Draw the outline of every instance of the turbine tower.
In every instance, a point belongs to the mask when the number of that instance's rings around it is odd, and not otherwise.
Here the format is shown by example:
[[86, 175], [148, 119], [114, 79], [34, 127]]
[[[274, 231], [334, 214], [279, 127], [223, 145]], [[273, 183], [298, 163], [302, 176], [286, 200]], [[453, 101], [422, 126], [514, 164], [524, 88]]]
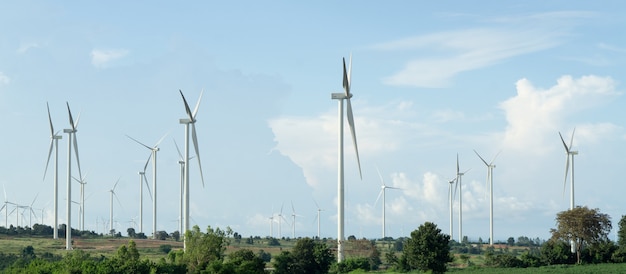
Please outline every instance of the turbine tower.
[[66, 241], [66, 250], [72, 250], [72, 246], [71, 233], [72, 230], [71, 225], [71, 182], [72, 178], [71, 171], [72, 145], [73, 145], [79, 174], [79, 177], [82, 178], [82, 176], [78, 154], [78, 148], [76, 136], [77, 128], [80, 114], [75, 123], [68, 103], [66, 102], [67, 107], [69, 116], [69, 120], [71, 129], [64, 129], [63, 131], [68, 134], [68, 149], [67, 180], [67, 208]]
[[462, 176], [466, 174], [465, 173], [469, 171], [469, 169], [464, 172], [460, 172], [459, 169], [459, 162], [458, 153], [457, 156], [457, 184], [459, 191], [459, 235], [458, 242], [461, 243], [463, 238], [462, 229]]
[[493, 231], [493, 170], [496, 166], [496, 165], [492, 163], [495, 161], [500, 152], [498, 152], [491, 161], [492, 162], [487, 163], [480, 155], [475, 149], [474, 151], [476, 154], [487, 167], [488, 171], [487, 176], [487, 182], [489, 185], [490, 207], [490, 230], [489, 245], [493, 245], [493, 238], [494, 240]]
[[401, 189], [399, 188], [387, 186], [386, 185], [380, 172], [377, 167], [377, 171], [380, 178], [382, 184], [381, 186], [381, 190], [379, 193], [374, 206], [376, 206], [377, 203], [381, 196], [381, 194], [383, 199], [382, 202], [382, 238], [383, 240], [386, 236], [386, 229], [385, 231], [386, 225], [386, 217], [385, 213], [386, 199], [386, 189]]
[[51, 134], [50, 136], [51, 140], [50, 145], [48, 157], [44, 174], [43, 178], [44, 182], [47, 171], [48, 165], [52, 154], [53, 146], [55, 153], [54, 182], [53, 191], [54, 209], [53, 239], [58, 239], [58, 140], [62, 139], [62, 135], [58, 135], [59, 132], [55, 132], [52, 122], [48, 103], [46, 103], [47, 107]]
[[87, 183], [85, 179], [86, 175], [82, 178], [80, 180], [75, 177], [71, 177], [80, 184], [80, 195], [79, 200], [80, 198], [79, 207], [79, 230], [83, 231], [84, 229], [84, 211], [85, 207], [84, 206], [85, 202], [84, 189]]
[[317, 238], [320, 239], [320, 212], [325, 210], [320, 208], [316, 201], [314, 200], [315, 203], [317, 208], [317, 217], [316, 215], [317, 223]]
[[153, 175], [153, 189], [154, 195], [152, 195], [153, 207], [153, 231], [152, 229], [153, 235], [153, 239], [156, 239], [157, 219], [157, 152], [161, 149], [157, 148], [160, 143], [167, 135], [166, 133], [153, 147], [148, 146], [133, 138], [127, 135], [126, 136], [132, 140], [152, 151], [151, 152], [153, 168], [152, 167]]
[[293, 202], [291, 202], [292, 210], [292, 215], [291, 213], [292, 219], [292, 237], [293, 239], [297, 238], [295, 236], [295, 234], [296, 216], [300, 217], [300, 215], [296, 214], [293, 204]]
[[139, 203], [140, 203], [139, 210], [139, 233], [143, 233], [143, 183], [145, 182], [151, 201], [152, 199], [152, 194], [147, 180], [145, 174], [146, 170], [151, 158], [151, 154], [145, 163], [143, 171], [137, 172], [140, 176], [140, 187], [139, 198], [140, 196]]
[[115, 195], [115, 197], [120, 205], [121, 207], [121, 203], [117, 197], [116, 192], [115, 194], [115, 189], [120, 180], [119, 178], [114, 185], [112, 189], [109, 190], [110, 194], [110, 220], [109, 224], [110, 228], [109, 232], [112, 232], [113, 230], [113, 198]]
[[[183, 100], [185, 108], [188, 118], [179, 119], [179, 123], [185, 125], [185, 154], [184, 183], [185, 202], [184, 203], [184, 231], [180, 231], [182, 235], [189, 230], [189, 163], [188, 165], [190, 159], [189, 154], [189, 129], [191, 124], [192, 134], [192, 138], [195, 151], [197, 159], [203, 187], [204, 187], [204, 181], [203, 177], [201, 164], [197, 138], [195, 125], [196, 121], [196, 117], [199, 106], [202, 96], [202, 91], [193, 112], [191, 110], [181, 90], [179, 90], [181, 96]], [[186, 250], [186, 239], [184, 239], [184, 250]]]
[[450, 239], [454, 238], [453, 237], [453, 202], [455, 195], [453, 195], [453, 189], [452, 184], [456, 182], [457, 178], [455, 176], [455, 178], [449, 181], [449, 194], [449, 224], [450, 222], [449, 231]]
[[[570, 184], [571, 188], [570, 197], [570, 210], [573, 210], [575, 206], [574, 195], [574, 156], [578, 154], [578, 151], [574, 151], [572, 150], [574, 134], [575, 132], [575, 127], [573, 131], [571, 137], [569, 147], [565, 142], [563, 137], [559, 131], [559, 135], [564, 146], [566, 153], [566, 162], [565, 171], [564, 184], [563, 195], [565, 195], [565, 191], [570, 163], [570, 157], [571, 159], [571, 179]], [[571, 251], [572, 253], [576, 252], [576, 241], [570, 241], [571, 247]]]
[[337, 261], [340, 262], [344, 260], [344, 248], [343, 244], [344, 240], [344, 168], [343, 137], [343, 105], [344, 99], [347, 103], [347, 118], [355, 150], [360, 177], [362, 181], [362, 176], [357, 144], [353, 114], [350, 99], [353, 95], [350, 93], [351, 79], [351, 56], [350, 58], [348, 70], [346, 70], [345, 57], [343, 60], [343, 83], [344, 93], [331, 93], [331, 99], [338, 100], [338, 136], [339, 140], [338, 145], [338, 221], [337, 252]]

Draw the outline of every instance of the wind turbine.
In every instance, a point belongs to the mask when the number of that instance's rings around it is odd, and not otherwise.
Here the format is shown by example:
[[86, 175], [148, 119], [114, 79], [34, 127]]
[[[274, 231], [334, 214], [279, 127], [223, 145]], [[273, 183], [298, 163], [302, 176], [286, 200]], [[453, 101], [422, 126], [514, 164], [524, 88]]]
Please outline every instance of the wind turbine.
[[[570, 184], [571, 188], [570, 199], [570, 210], [573, 210], [575, 206], [574, 195], [574, 156], [578, 154], [578, 151], [574, 151], [572, 150], [574, 134], [575, 132], [575, 127], [573, 131], [571, 137], [569, 147], [565, 142], [560, 132], [559, 131], [559, 135], [564, 146], [566, 153], [566, 162], [564, 182], [564, 186], [563, 195], [565, 195], [565, 191], [570, 163], [570, 157], [571, 159], [571, 179]], [[571, 247], [571, 251], [573, 254], [576, 250], [576, 242], [570, 240]]]
[[458, 153], [457, 156], [457, 170], [456, 168], [457, 174], [457, 184], [459, 191], [459, 238], [458, 242], [461, 243], [463, 238], [462, 229], [462, 176], [466, 174], [465, 173], [469, 171], [471, 169], [469, 169], [464, 172], [460, 172], [459, 167], [459, 162]]
[[314, 199], [317, 209], [317, 214], [316, 218], [317, 222], [317, 238], [320, 239], [320, 212], [324, 210], [323, 209], [322, 210]]
[[282, 233], [281, 228], [282, 230], [282, 224], [281, 220], [284, 219], [286, 220], [282, 214], [282, 212], [284, 204], [282, 204], [281, 207], [281, 209], [278, 215], [277, 214], [278, 218], [278, 237], [279, 239], [282, 238]]
[[33, 216], [34, 214], [36, 219], [37, 217], [34, 211], [32, 207], [36, 200], [38, 196], [38, 192], [35, 197], [29, 206], [27, 206], [27, 207], [29, 211], [29, 226], [32, 230], [32, 214]]
[[270, 237], [273, 238], [273, 227], [274, 217], [274, 213], [272, 213], [272, 215], [268, 218], [270, 221]]
[[295, 239], [295, 234], [296, 216], [300, 216], [302, 215], [297, 215], [294, 208], [293, 203], [294, 202], [291, 202], [292, 210], [292, 215], [291, 213], [292, 219], [292, 238]]
[[353, 95], [350, 93], [351, 79], [351, 56], [350, 58], [348, 70], [346, 70], [345, 57], [343, 60], [343, 83], [344, 93], [331, 93], [331, 99], [338, 100], [338, 136], [339, 140], [338, 145], [338, 216], [337, 259], [338, 263], [342, 261], [344, 257], [344, 248], [343, 244], [344, 240], [344, 165], [343, 140], [343, 105], [344, 99], [347, 103], [347, 119], [351, 133], [356, 155], [360, 178], [362, 181], [362, 176], [357, 144], [353, 114], [350, 99]]
[[72, 177], [71, 172], [71, 167], [72, 145], [74, 146], [74, 150], [79, 174], [79, 177], [82, 178], [82, 176], [78, 154], [78, 148], [76, 136], [77, 128], [80, 115], [78, 119], [74, 122], [70, 108], [68, 103], [66, 102], [67, 107], [69, 116], [69, 121], [72, 129], [64, 129], [63, 131], [68, 134], [68, 146], [67, 183], [67, 215], [66, 238], [66, 250], [72, 250], [71, 231], [71, 181]]
[[3, 209], [5, 209], [5, 228], [8, 228], [8, 215], [9, 217], [8, 206], [9, 204], [13, 205], [17, 205], [13, 203], [8, 201], [8, 198], [7, 198], [5, 186], [3, 184], [4, 197], [5, 199], [4, 204], [2, 208], [0, 208], [0, 212]]
[[453, 202], [455, 195], [453, 195], [453, 190], [452, 184], [456, 182], [457, 178], [455, 177], [456, 178], [452, 179], [448, 182], [449, 184], [449, 209], [449, 224], [450, 222], [449, 233], [451, 240], [453, 236]]
[[113, 231], [113, 199], [114, 195], [117, 200], [119, 205], [121, 206], [121, 203], [117, 197], [116, 192], [115, 194], [115, 189], [120, 180], [121, 179], [118, 179], [111, 190], [109, 190], [110, 194], [110, 224], [109, 222], [110, 228], [109, 232]]
[[86, 175], [80, 179], [80, 180], [74, 177], [71, 177], [80, 184], [80, 195], [79, 200], [80, 198], [79, 209], [79, 213], [80, 211], [79, 218], [79, 230], [84, 231], [84, 226], [85, 198], [84, 194], [85, 194], [84, 190], [85, 186], [87, 183], [85, 179]]
[[[175, 140], [173, 140], [178, 154], [180, 158], [178, 162], [180, 166], [180, 192], [179, 219], [179, 231], [183, 231], [183, 210], [184, 194], [185, 171], [185, 167], [186, 163], [180, 150]], [[190, 157], [191, 160], [194, 157]]]
[[58, 140], [62, 139], [62, 135], [58, 135], [59, 132], [55, 132], [52, 122], [48, 103], [46, 103], [47, 107], [50, 129], [51, 134], [50, 136], [51, 140], [50, 145], [48, 157], [44, 174], [43, 178], [44, 182], [47, 171], [48, 166], [53, 149], [54, 146], [55, 155], [54, 180], [53, 192], [54, 210], [53, 239], [58, 239]]
[[126, 136], [132, 140], [152, 151], [152, 162], [153, 166], [152, 170], [153, 172], [153, 188], [154, 194], [152, 198], [153, 204], [153, 239], [156, 239], [157, 219], [157, 152], [161, 149], [157, 148], [160, 143], [167, 135], [166, 133], [153, 147], [148, 146], [133, 138], [127, 135]]
[[[185, 108], [188, 118], [179, 119], [179, 123], [185, 125], [185, 151], [184, 182], [184, 191], [185, 195], [184, 210], [184, 227], [180, 234], [183, 234], [189, 230], [189, 163], [188, 165], [190, 159], [189, 154], [189, 129], [191, 124], [192, 134], [192, 138], [195, 151], [198, 162], [201, 179], [204, 188], [204, 183], [197, 138], [195, 125], [196, 121], [196, 117], [199, 106], [202, 96], [202, 91], [193, 112], [192, 113], [187, 102], [181, 90], [179, 90], [181, 96], [183, 100]], [[184, 241], [184, 250], [186, 250], [186, 238]]]
[[382, 184], [381, 186], [381, 190], [379, 193], [374, 206], [376, 206], [377, 203], [381, 196], [381, 194], [383, 199], [382, 202], [382, 236], [383, 240], [386, 236], [385, 231], [385, 225], [386, 219], [385, 212], [386, 200], [385, 195], [386, 189], [401, 189], [394, 187], [386, 186], [382, 176], [380, 172], [377, 167], [377, 171], [380, 178]]
[[139, 233], [143, 233], [143, 183], [145, 182], [146, 185], [151, 199], [152, 201], [152, 196], [148, 181], [147, 180], [145, 174], [146, 170], [151, 158], [151, 156], [149, 156], [144, 166], [144, 170], [137, 173], [140, 175], [140, 188], [139, 197], [140, 195], [139, 204], [140, 202], [139, 211]]
[[487, 179], [487, 183], [489, 184], [490, 206], [490, 232], [489, 245], [493, 245], [493, 237], [494, 239], [493, 232], [493, 170], [496, 166], [496, 165], [492, 163], [495, 161], [500, 152], [497, 153], [491, 161], [491, 162], [487, 163], [480, 155], [475, 149], [474, 151], [476, 154], [487, 167], [488, 169]]

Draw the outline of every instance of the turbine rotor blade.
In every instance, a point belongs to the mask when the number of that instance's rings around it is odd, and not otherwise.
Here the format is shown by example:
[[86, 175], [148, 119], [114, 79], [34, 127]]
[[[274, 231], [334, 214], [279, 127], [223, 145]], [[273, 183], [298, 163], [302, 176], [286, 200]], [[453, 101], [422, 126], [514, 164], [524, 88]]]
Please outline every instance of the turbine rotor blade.
[[79, 154], [77, 142], [77, 138], [75, 133], [72, 133], [74, 136], [73, 142], [75, 155], [76, 159], [76, 163], [78, 168], [79, 176], [81, 178], [83, 178], [81, 170], [79, 158]]
[[152, 158], [152, 153], [150, 153], [148, 158], [144, 166], [143, 172], [144, 172], [145, 175], [145, 171], [146, 171], [151, 158]]
[[128, 135], [124, 135], [126, 136], [132, 140], [145, 147], [151, 150], [153, 149], [153, 148], [146, 145], [135, 139]]
[[457, 152], [456, 167], [456, 171], [458, 176], [460, 170], [459, 169], [459, 157]]
[[54, 143], [54, 139], [51, 138], [49, 151], [47, 160], [46, 165], [44, 172], [43, 179], [45, 182], [45, 178], [47, 173], [47, 169], [49, 165], [49, 163], [53, 149]]
[[194, 121], [194, 118], [187, 102], [182, 92], [183, 91], [179, 89], [179, 91], [184, 102], [185, 107], [186, 111], [187, 114], [192, 122]]
[[195, 106], [194, 110], [192, 114], [192, 118], [195, 122], [195, 118], [199, 109], [199, 107], [202, 97], [203, 93], [203, 89], [200, 94], [199, 98]]
[[176, 149], [181, 160], [185, 160], [183, 158], [183, 156], [175, 140], [176, 139], [173, 139]]
[[69, 121], [73, 131], [74, 130], [75, 130], [74, 120], [73, 119], [72, 114], [70, 109], [69, 104], [67, 101], [66, 103], [69, 115]]
[[493, 164], [493, 163], [498, 156], [499, 156], [502, 151], [501, 149], [493, 158], [490, 163], [490, 165]]
[[383, 186], [385, 186], [384, 180], [378, 168], [379, 167], [376, 167], [377, 171], [378, 174], [381, 182], [382, 182]]
[[48, 102], [46, 102], [47, 108], [47, 113], [48, 113], [50, 129], [51, 133], [51, 137], [55, 135], [54, 130], [53, 124], [51, 118], [50, 109], [49, 111], [49, 106]]
[[202, 169], [199, 151], [198, 144], [198, 142], [196, 132], [195, 123], [192, 123], [192, 136], [194, 147], [198, 162], [201, 178], [202, 183], [203, 187], [205, 186], [204, 182]]
[[485, 165], [489, 167], [489, 165], [480, 155], [475, 149], [474, 151], [476, 154], [481, 160]]
[[571, 150], [573, 143], [574, 136], [575, 130], [576, 128], [574, 127], [570, 141], [569, 149], [570, 148]]
[[382, 188], [378, 195], [376, 200], [374, 206], [376, 206], [378, 201], [383, 193], [384, 192], [384, 188]]
[[142, 175], [143, 180], [145, 183], [148, 190], [148, 191], [151, 201], [153, 200], [151, 193], [150, 187], [145, 175], [145, 172], [143, 176]]
[[168, 133], [164, 134], [158, 141], [153, 148], [157, 148], [159, 144], [163, 141], [166, 136], [169, 135], [169, 131]]
[[350, 85], [347, 72], [346, 69], [345, 58], [343, 58], [343, 86], [345, 93], [346, 97], [349, 99], [350, 95]]
[[118, 178], [115, 184], [114, 183], [114, 187], [112, 189], [113, 194], [114, 192], [114, 191], [121, 178]]
[[569, 154], [570, 150], [570, 149], [565, 142], [560, 132], [559, 131], [559, 135], [563, 144], [565, 148], [566, 152], [567, 153]]
[[352, 109], [351, 104], [351, 100], [348, 98], [346, 99], [347, 103], [347, 114], [348, 122], [351, 133], [352, 140], [354, 145], [356, 155], [360, 178], [362, 181], [362, 174], [359, 155], [356, 137], [355, 127]]
[[569, 162], [570, 154], [568, 153], [566, 157], [566, 162], [565, 173], [564, 182], [563, 197], [564, 197], [566, 189], [568, 175], [569, 167]]

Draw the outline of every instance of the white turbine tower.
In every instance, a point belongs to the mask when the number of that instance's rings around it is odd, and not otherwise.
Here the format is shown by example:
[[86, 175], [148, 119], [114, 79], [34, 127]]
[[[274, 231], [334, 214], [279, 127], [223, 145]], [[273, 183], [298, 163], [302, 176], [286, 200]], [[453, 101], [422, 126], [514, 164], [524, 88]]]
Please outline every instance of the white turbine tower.
[[113, 230], [113, 196], [114, 198], [114, 195], [117, 200], [119, 205], [121, 206], [121, 203], [117, 197], [116, 192], [115, 194], [115, 189], [120, 180], [119, 178], [114, 185], [112, 189], [109, 190], [110, 194], [110, 218], [109, 223], [110, 227], [109, 232], [112, 232]]
[[272, 215], [268, 218], [270, 221], [270, 237], [273, 238], [273, 226], [274, 218], [274, 214], [272, 211]]
[[457, 184], [459, 191], [459, 235], [458, 242], [461, 243], [463, 238], [462, 227], [462, 176], [466, 174], [465, 173], [469, 171], [471, 169], [469, 169], [464, 172], [460, 172], [459, 169], [459, 162], [458, 153], [457, 155]]
[[71, 230], [72, 232], [71, 223], [71, 182], [72, 178], [71, 171], [72, 145], [74, 149], [79, 175], [79, 177], [82, 178], [82, 176], [78, 154], [78, 148], [76, 135], [78, 123], [80, 116], [80, 114], [75, 123], [68, 103], [66, 102], [67, 107], [69, 116], [69, 121], [72, 129], [64, 129], [63, 131], [68, 134], [68, 149], [67, 178], [67, 205], [66, 203], [67, 208], [66, 241], [66, 250], [72, 250]]
[[291, 202], [292, 210], [292, 215], [291, 213], [292, 219], [292, 237], [293, 239], [297, 238], [295, 236], [295, 234], [296, 216], [301, 217], [301, 215], [296, 214], [295, 209], [293, 205], [293, 202]]
[[71, 177], [80, 184], [80, 195], [79, 200], [80, 198], [79, 207], [79, 230], [83, 231], [84, 230], [85, 200], [85, 195], [84, 197], [85, 192], [84, 189], [87, 183], [85, 179], [86, 175], [84, 177], [80, 179], [80, 180], [75, 177]]
[[284, 218], [286, 222], [286, 220], [282, 214], [282, 212], [284, 204], [282, 204], [281, 207], [281, 209], [278, 215], [278, 237], [279, 239], [282, 238], [282, 221]]
[[167, 135], [166, 133], [153, 147], [148, 146], [133, 138], [127, 135], [126, 136], [132, 140], [152, 151], [152, 160], [153, 168], [152, 166], [153, 176], [153, 190], [154, 194], [152, 195], [153, 207], [153, 224], [152, 229], [153, 234], [153, 239], [156, 239], [157, 219], [157, 152], [161, 149], [157, 148], [160, 143]]
[[140, 196], [139, 203], [140, 203], [139, 208], [139, 233], [143, 233], [143, 183], [145, 182], [151, 201], [152, 199], [152, 194], [147, 180], [145, 174], [146, 170], [151, 158], [151, 154], [145, 163], [143, 171], [137, 172], [140, 176], [140, 187], [139, 198]]
[[[575, 193], [574, 188], [574, 156], [578, 154], [578, 151], [574, 151], [572, 150], [574, 134], [575, 132], [575, 127], [573, 131], [571, 137], [569, 147], [565, 142], [560, 132], [559, 131], [559, 135], [564, 146], [566, 153], [566, 164], [565, 169], [564, 186], [563, 195], [565, 195], [565, 191], [570, 163], [570, 157], [571, 159], [571, 176], [570, 187], [571, 185], [570, 194], [570, 210], [573, 210], [575, 206], [574, 193]], [[576, 244], [574, 241], [570, 241], [571, 247], [571, 251], [573, 254], [576, 250]]]
[[343, 105], [344, 99], [347, 103], [347, 118], [355, 150], [360, 177], [362, 180], [362, 176], [357, 144], [353, 114], [350, 99], [353, 95], [350, 93], [351, 79], [351, 56], [350, 58], [348, 70], [346, 70], [345, 57], [343, 60], [343, 83], [344, 93], [331, 93], [331, 99], [338, 100], [338, 136], [339, 140], [338, 145], [338, 221], [337, 254], [337, 261], [340, 262], [344, 259], [344, 248], [343, 244], [344, 240], [344, 168], [343, 137]]
[[[179, 119], [179, 123], [185, 125], [185, 150], [184, 187], [185, 198], [184, 207], [184, 227], [181, 233], [182, 235], [189, 230], [189, 165], [190, 156], [189, 158], [189, 128], [191, 124], [192, 138], [197, 159], [203, 187], [204, 187], [204, 182], [201, 163], [195, 126], [197, 113], [202, 96], [202, 91], [193, 112], [191, 110], [181, 90], [179, 90], [181, 96], [183, 100], [185, 108], [188, 118]], [[186, 238], [184, 241], [184, 250], [186, 250]]]
[[381, 186], [381, 190], [379, 193], [375, 203], [374, 205], [375, 207], [377, 203], [381, 196], [382, 195], [382, 238], [383, 240], [386, 236], [386, 217], [385, 213], [386, 201], [386, 189], [401, 189], [399, 188], [387, 186], [386, 185], [382, 176], [380, 172], [377, 167], [377, 171], [380, 178], [382, 184]]
[[496, 166], [496, 165], [492, 163], [495, 161], [500, 152], [498, 152], [488, 164], [480, 155], [475, 149], [474, 151], [476, 154], [487, 167], [488, 171], [487, 176], [487, 182], [489, 185], [490, 207], [490, 230], [489, 245], [493, 245], [493, 241], [494, 237], [493, 232], [493, 170]]
[[456, 182], [457, 178], [455, 177], [456, 178], [452, 179], [448, 182], [449, 184], [449, 194], [449, 224], [450, 222], [449, 231], [450, 239], [454, 238], [453, 237], [453, 202], [455, 195], [453, 195], [453, 189], [452, 184]]
[[320, 236], [320, 212], [325, 210], [320, 208], [316, 201], [314, 200], [315, 203], [317, 208], [317, 214], [316, 218], [317, 222], [317, 236], [318, 240], [321, 239]]
[[[178, 154], [180, 158], [178, 162], [180, 166], [180, 187], [179, 208], [179, 230], [182, 234], [183, 228], [183, 213], [184, 205], [183, 207], [184, 199], [184, 193], [185, 171], [185, 167], [186, 163], [180, 150], [175, 140], [174, 139], [174, 143]], [[190, 159], [193, 158], [192, 156]]]
[[4, 185], [3, 184], [4, 198], [5, 199], [3, 207], [0, 210], [5, 209], [5, 228], [8, 228], [8, 215], [9, 217], [8, 206], [9, 204], [13, 205], [17, 205], [15, 203], [9, 202], [6, 194], [6, 190]]
[[50, 129], [51, 133], [50, 137], [51, 139], [50, 146], [46, 166], [43, 178], [44, 182], [51, 155], [52, 155], [53, 147], [55, 152], [54, 183], [53, 190], [54, 210], [53, 239], [58, 239], [58, 140], [62, 139], [62, 136], [57, 134], [60, 132], [55, 132], [52, 122], [48, 102], [47, 107]]

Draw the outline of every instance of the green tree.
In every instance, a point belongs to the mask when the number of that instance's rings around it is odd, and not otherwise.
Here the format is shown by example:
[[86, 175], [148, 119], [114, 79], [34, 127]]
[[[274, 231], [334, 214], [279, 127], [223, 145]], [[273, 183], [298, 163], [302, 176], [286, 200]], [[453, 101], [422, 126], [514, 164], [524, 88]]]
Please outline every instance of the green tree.
[[219, 228], [214, 229], [209, 226], [206, 233], [201, 232], [198, 226], [195, 226], [190, 230], [185, 233], [186, 249], [182, 256], [182, 262], [186, 264], [189, 272], [196, 273], [205, 269], [211, 262], [215, 261], [222, 262], [224, 257], [224, 253], [228, 244], [227, 233]]
[[434, 223], [426, 222], [416, 230], [412, 232], [410, 237], [404, 246], [403, 253], [403, 257], [400, 261], [406, 261], [406, 265], [410, 270], [417, 269], [422, 271], [426, 271], [430, 270], [434, 273], [444, 273], [447, 269], [446, 264], [452, 261], [453, 257], [451, 256], [449, 244], [450, 240], [450, 236], [442, 233]]
[[228, 259], [225, 264], [231, 266], [227, 268], [233, 269], [235, 273], [260, 274], [264, 273], [265, 263], [262, 258], [254, 254], [252, 250], [246, 249], [240, 249], [228, 255]]
[[626, 248], [626, 215], [622, 215], [622, 216], [618, 224], [619, 225], [619, 229], [617, 233], [618, 239], [617, 243], [620, 248]]
[[566, 241], [573, 241], [576, 247], [577, 263], [581, 262], [581, 253], [584, 245], [590, 245], [608, 240], [608, 235], [612, 227], [609, 215], [600, 213], [599, 209], [591, 209], [578, 206], [571, 210], [563, 211], [558, 213], [556, 219], [557, 225], [557, 229], [550, 229], [554, 238]]
[[277, 274], [288, 273], [309, 273], [314, 274], [323, 273], [327, 273], [333, 260], [333, 256], [330, 250], [326, 244], [321, 242], [317, 242], [312, 239], [307, 237], [298, 240], [293, 248], [291, 252], [285, 251], [274, 257], [274, 264], [275, 269], [273, 273]]
[[136, 232], [134, 228], [128, 228], [127, 231], [128, 237], [133, 238], [137, 237], [136, 236]]

